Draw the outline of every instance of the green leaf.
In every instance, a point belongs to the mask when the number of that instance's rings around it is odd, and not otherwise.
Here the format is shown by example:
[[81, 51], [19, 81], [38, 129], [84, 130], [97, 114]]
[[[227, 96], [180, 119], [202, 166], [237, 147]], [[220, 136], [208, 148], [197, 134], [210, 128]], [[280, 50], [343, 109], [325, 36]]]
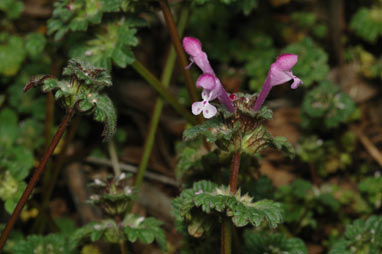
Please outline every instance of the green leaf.
[[160, 227], [162, 224], [161, 222], [153, 218], [147, 218], [141, 217], [137, 215], [131, 214], [127, 214], [123, 221], [124, 228], [124, 232], [130, 242], [135, 242], [138, 238], [143, 244], [148, 244], [152, 243], [155, 239], [160, 246], [163, 251], [167, 250], [166, 241], [165, 235], [163, 231]]
[[105, 138], [105, 140], [109, 140], [114, 134], [116, 130], [117, 118], [117, 116], [114, 105], [109, 97], [104, 95], [100, 95], [97, 99], [96, 106], [94, 114], [94, 119], [97, 121], [103, 122], [104, 124], [104, 129], [102, 134]]
[[295, 151], [291, 143], [284, 137], [274, 137], [271, 142], [272, 142], [272, 144], [276, 149], [285, 153], [288, 157], [292, 159], [295, 155]]
[[254, 226], [258, 227], [263, 221], [267, 221], [271, 227], [275, 227], [282, 221], [282, 210], [280, 204], [274, 202], [270, 200], [263, 200], [255, 202], [252, 202], [252, 198], [247, 195], [241, 195], [239, 190], [236, 194], [233, 194], [224, 186], [217, 188], [215, 183], [207, 181], [201, 181], [194, 183], [193, 188], [184, 190], [179, 197], [174, 200], [173, 204], [175, 217], [179, 221], [188, 221], [193, 218], [194, 208], [198, 208], [203, 212], [207, 214], [215, 213], [219, 213], [223, 216], [228, 216], [237, 227], [242, 227], [250, 223]]
[[258, 232], [251, 230], [245, 230], [244, 233], [245, 250], [244, 253], [247, 254], [273, 253], [292, 254], [308, 254], [307, 249], [305, 245], [301, 239], [297, 238], [288, 238], [284, 235], [280, 234], [274, 234], [266, 232]]
[[202, 124], [190, 127], [184, 131], [183, 136], [186, 141], [194, 139], [200, 136], [201, 136], [205, 137], [207, 141], [211, 143], [215, 142], [218, 138], [218, 135], [222, 135], [218, 130], [222, 125], [221, 121], [216, 117], [209, 120], [203, 122]]
[[64, 234], [50, 234], [45, 236], [39, 235], [30, 235], [24, 240], [19, 241], [15, 244], [11, 250], [11, 253], [16, 254], [41, 253], [67, 254], [71, 254], [75, 252], [78, 242], [71, 242], [68, 236]]
[[24, 5], [22, 1], [20, 0], [2, 0], [0, 3], [0, 10], [4, 11], [7, 15], [9, 19], [16, 19], [20, 16], [24, 9]]
[[45, 92], [51, 91], [55, 89], [59, 88], [58, 83], [58, 81], [54, 78], [51, 78], [44, 80], [42, 90]]
[[7, 42], [4, 43], [0, 42], [0, 74], [5, 75], [3, 76], [10, 77], [16, 75], [21, 65], [25, 58], [25, 54], [24, 45], [23, 39], [19, 36], [9, 35], [7, 38]]
[[382, 8], [378, 4], [369, 9], [364, 7], [360, 8], [352, 18], [350, 26], [356, 33], [358, 35], [362, 38], [370, 42], [375, 43], [378, 37], [382, 36], [382, 18], [381, 20], [382, 12]]
[[3, 124], [0, 124], [0, 143], [4, 148], [8, 148], [12, 146], [15, 142], [19, 134], [17, 114], [12, 110], [8, 108], [6, 108], [0, 111], [0, 122]]
[[41, 55], [45, 47], [46, 43], [46, 38], [40, 33], [31, 33], [27, 35], [25, 39], [26, 41], [25, 48], [30, 57], [34, 58], [41, 57]]
[[60, 233], [67, 234], [69, 235], [75, 232], [76, 230], [76, 224], [74, 220], [69, 218], [64, 218], [64, 217], [62, 218], [54, 218], [54, 221], [55, 223], [58, 227], [60, 231]]
[[[376, 254], [382, 252], [381, 237], [381, 232], [382, 216], [371, 216], [366, 220], [361, 219], [355, 220], [351, 225], [347, 225], [345, 234], [336, 242], [334, 243], [329, 252], [329, 254], [356, 253], [366, 253]], [[364, 250], [368, 250], [367, 252]]]
[[118, 11], [122, 3], [122, 0], [102, 0], [100, 1], [102, 5], [102, 10], [105, 12], [111, 12]]
[[306, 94], [302, 107], [302, 113], [301, 113], [303, 125], [306, 128], [318, 121], [320, 122], [324, 122], [326, 128], [332, 128], [336, 127], [350, 119], [351, 115], [353, 114], [356, 109], [354, 101], [346, 94], [340, 91], [338, 87], [334, 86], [331, 82], [327, 81], [323, 81], [320, 85], [312, 90]]
[[132, 19], [123, 20], [125, 19], [111, 22], [106, 25], [106, 29], [100, 29], [95, 38], [79, 43], [70, 50], [69, 54], [73, 57], [87, 61], [98, 67], [104, 68], [110, 73], [112, 60], [118, 67], [124, 68], [135, 61], [135, 58], [131, 48], [137, 46], [138, 42], [136, 35], [137, 30], [133, 27], [142, 26], [141, 22], [135, 21]]

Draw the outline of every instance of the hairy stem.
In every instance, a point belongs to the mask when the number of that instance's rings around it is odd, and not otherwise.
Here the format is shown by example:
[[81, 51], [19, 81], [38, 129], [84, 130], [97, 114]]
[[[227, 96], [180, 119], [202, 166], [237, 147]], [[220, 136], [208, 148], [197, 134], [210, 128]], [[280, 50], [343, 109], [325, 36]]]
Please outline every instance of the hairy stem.
[[188, 61], [185, 53], [182, 46], [173, 16], [169, 7], [167, 0], [161, 0], [160, 3], [161, 8], [166, 21], [169, 32], [178, 57], [182, 72], [184, 76], [189, 95], [191, 99], [193, 102], [197, 101], [196, 88], [192, 79], [190, 73], [186, 68], [187, 64], [188, 66]]
[[[231, 254], [232, 236], [232, 223], [229, 218], [224, 218], [223, 221], [221, 233], [221, 254]], [[230, 190], [232, 193], [236, 193], [237, 189], [238, 176], [240, 165], [240, 161], [241, 155], [240, 151], [236, 151], [233, 156], [231, 164], [231, 169], [229, 183]]]
[[233, 156], [231, 166], [230, 178], [229, 183], [230, 189], [232, 193], [236, 193], [237, 187], [238, 175], [239, 171], [241, 154], [240, 151], [236, 151]]
[[55, 148], [60, 140], [69, 122], [75, 111], [74, 107], [73, 109], [67, 110], [65, 116], [63, 120], [44, 155], [39, 165], [34, 172], [32, 177], [27, 186], [23, 194], [19, 200], [8, 222], [1, 235], [0, 240], [0, 251], [2, 250], [14, 225], [16, 222], [20, 214], [22, 209], [27, 201], [38, 180]]
[[162, 84], [149, 70], [138, 61], [137, 60], [131, 65], [157, 92], [158, 92], [175, 110], [186, 119], [189, 123], [194, 124], [196, 123], [195, 118], [190, 114], [188, 110], [185, 109], [183, 105], [181, 105], [178, 101]]
[[[145, 140], [143, 154], [139, 166], [137, 175], [135, 181], [135, 186], [138, 187], [142, 184], [143, 178], [147, 168], [149, 160], [155, 140], [155, 136], [163, 107], [163, 101], [161, 98], [157, 98], [152, 115], [150, 123], [148, 132]], [[169, 52], [165, 66], [162, 75], [161, 82], [166, 89], [169, 86], [172, 74], [174, 69], [176, 57], [175, 51], [172, 46], [169, 51]], [[188, 8], [183, 8], [180, 15], [179, 22], [179, 34], [183, 34], [186, 23], [188, 16]]]

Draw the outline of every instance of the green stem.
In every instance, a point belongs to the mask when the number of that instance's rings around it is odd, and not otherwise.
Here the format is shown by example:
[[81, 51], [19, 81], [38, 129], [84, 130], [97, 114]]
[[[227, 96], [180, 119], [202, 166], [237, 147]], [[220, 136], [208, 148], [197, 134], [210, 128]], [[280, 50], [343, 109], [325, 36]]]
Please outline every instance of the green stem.
[[176, 110], [176, 111], [186, 119], [189, 123], [194, 124], [196, 123], [195, 118], [190, 114], [188, 110], [185, 109], [183, 105], [181, 105], [178, 101], [162, 84], [150, 71], [137, 60], [131, 65], [157, 92]]
[[[151, 118], [148, 132], [145, 141], [143, 153], [139, 166], [138, 171], [135, 182], [135, 186], [138, 187], [141, 185], [148, 165], [149, 160], [155, 140], [155, 136], [159, 122], [163, 107], [163, 101], [161, 98], [157, 98]], [[172, 74], [174, 69], [176, 57], [175, 51], [173, 47], [171, 47], [169, 52], [165, 66], [161, 78], [161, 82], [166, 89], [169, 86]], [[182, 34], [186, 25], [188, 16], [188, 8], [183, 8], [180, 15], [179, 22], [179, 33]]]
[[232, 246], [231, 247], [232, 241], [232, 223], [229, 218], [224, 218], [222, 226], [221, 242], [222, 246], [221, 250], [221, 254], [231, 254]]
[[121, 241], [119, 242], [121, 253], [122, 254], [128, 254], [127, 247], [126, 249], [125, 241]]
[[75, 108], [67, 110], [65, 116], [63, 120], [44, 155], [39, 165], [34, 172], [31, 179], [28, 184], [24, 192], [18, 202], [8, 222], [1, 235], [0, 240], [0, 254], [8, 238], [10, 233], [20, 214], [31, 193], [34, 188], [48, 161], [54, 150], [61, 138], [71, 118], [75, 112]]
[[112, 167], [114, 171], [115, 178], [119, 177], [119, 176], [121, 173], [120, 165], [119, 164], [118, 157], [115, 145], [113, 141], [111, 140], [108, 144], [108, 150], [111, 158], [112, 166]]
[[188, 60], [182, 46], [176, 26], [174, 19], [168, 4], [167, 0], [160, 0], [160, 5], [167, 24], [168, 30], [169, 32], [178, 57], [182, 72], [184, 76], [189, 95], [192, 101], [194, 102], [198, 100], [195, 85], [191, 77], [190, 72], [185, 68], [188, 64]]

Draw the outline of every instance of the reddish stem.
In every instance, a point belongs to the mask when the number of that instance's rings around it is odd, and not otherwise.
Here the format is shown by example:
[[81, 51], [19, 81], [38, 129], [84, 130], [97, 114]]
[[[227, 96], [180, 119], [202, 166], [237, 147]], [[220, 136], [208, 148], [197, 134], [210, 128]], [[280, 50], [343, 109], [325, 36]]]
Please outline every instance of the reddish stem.
[[192, 80], [190, 73], [186, 68], [187, 64], [188, 66], [188, 61], [183, 49], [176, 26], [174, 19], [168, 4], [167, 0], [161, 0], [160, 3], [161, 8], [164, 15], [165, 20], [167, 24], [170, 35], [180, 63], [181, 67], [186, 83], [189, 94], [192, 101], [197, 101], [196, 90], [196, 88], [193, 81]]
[[73, 109], [67, 111], [63, 120], [51, 142], [40, 163], [36, 170], [34, 172], [32, 177], [25, 190], [23, 194], [19, 200], [16, 207], [13, 212], [8, 222], [1, 235], [0, 240], [0, 252], [1, 252], [8, 238], [10, 233], [20, 214], [22, 209], [27, 201], [36, 184], [46, 165], [55, 148], [60, 140], [70, 120], [75, 111], [74, 107]]
[[236, 151], [233, 156], [231, 166], [231, 170], [229, 184], [231, 192], [235, 193], [237, 189], [238, 175], [239, 171], [241, 154], [240, 151]]
[[[228, 218], [223, 218], [223, 221], [221, 231], [221, 254], [231, 254], [232, 252], [232, 227], [231, 222]], [[237, 189], [238, 176], [240, 165], [240, 161], [241, 155], [240, 151], [236, 151], [233, 156], [231, 166], [230, 178], [229, 182], [230, 190], [232, 193], [236, 193]]]

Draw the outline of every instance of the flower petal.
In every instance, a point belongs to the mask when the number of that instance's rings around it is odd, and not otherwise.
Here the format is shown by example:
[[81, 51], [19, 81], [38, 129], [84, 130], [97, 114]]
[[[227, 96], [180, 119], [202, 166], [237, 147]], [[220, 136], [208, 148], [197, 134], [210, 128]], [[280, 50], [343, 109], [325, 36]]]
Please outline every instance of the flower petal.
[[294, 81], [291, 86], [292, 89], [296, 89], [300, 84], [304, 84], [303, 83], [297, 76], [294, 76]]
[[195, 115], [199, 115], [202, 111], [204, 107], [203, 104], [203, 102], [194, 102], [192, 105], [192, 113]]
[[208, 119], [211, 118], [216, 115], [217, 111], [216, 107], [207, 102], [204, 106], [203, 110], [203, 114], [204, 118]]
[[294, 54], [283, 54], [279, 56], [276, 61], [275, 64], [279, 69], [284, 71], [291, 70], [292, 67], [296, 64], [298, 60], [298, 56]]
[[207, 74], [202, 74], [198, 79], [196, 83], [196, 85], [199, 89], [200, 88], [211, 90], [215, 88], [216, 86], [216, 79], [214, 75], [206, 73]]
[[272, 64], [268, 75], [270, 75], [270, 84], [272, 87], [275, 86], [283, 84], [293, 79], [293, 75], [291, 71], [285, 71], [281, 70], [274, 64]]
[[207, 73], [215, 75], [214, 74], [214, 72], [211, 66], [210, 65], [207, 54], [205, 52], [201, 51], [202, 52], [195, 56], [192, 56], [195, 63], [203, 72], [203, 73]]
[[199, 55], [202, 51], [202, 49], [201, 42], [197, 39], [193, 37], [184, 37], [183, 42], [183, 47], [187, 53], [191, 56], [195, 56]]

